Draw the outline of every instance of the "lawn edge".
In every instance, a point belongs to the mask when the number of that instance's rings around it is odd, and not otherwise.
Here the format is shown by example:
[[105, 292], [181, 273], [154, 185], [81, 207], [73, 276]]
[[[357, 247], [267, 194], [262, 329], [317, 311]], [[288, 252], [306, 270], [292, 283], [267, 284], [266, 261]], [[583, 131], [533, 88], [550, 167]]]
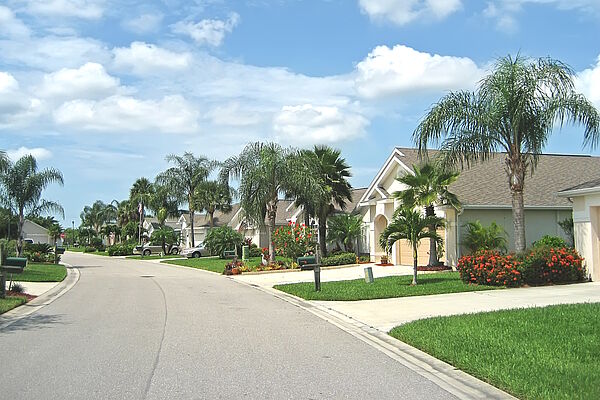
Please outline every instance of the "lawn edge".
[[389, 335], [371, 326], [321, 305], [272, 288], [263, 287], [228, 277], [231, 280], [271, 295], [305, 310], [330, 323], [349, 334], [380, 351], [409, 369], [431, 381], [448, 392], [462, 399], [509, 399], [516, 400], [515, 397], [497, 388], [492, 385], [462, 371], [445, 362], [438, 359]]

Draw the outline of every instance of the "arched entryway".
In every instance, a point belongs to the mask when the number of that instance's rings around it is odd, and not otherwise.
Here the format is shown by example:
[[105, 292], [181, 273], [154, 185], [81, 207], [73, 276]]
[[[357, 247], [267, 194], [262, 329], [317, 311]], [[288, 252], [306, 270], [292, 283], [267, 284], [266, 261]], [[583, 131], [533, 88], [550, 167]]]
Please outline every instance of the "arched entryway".
[[380, 262], [382, 256], [386, 254], [384, 250], [380, 245], [379, 240], [382, 233], [388, 225], [388, 219], [383, 215], [376, 215], [374, 222], [374, 234], [375, 262]]

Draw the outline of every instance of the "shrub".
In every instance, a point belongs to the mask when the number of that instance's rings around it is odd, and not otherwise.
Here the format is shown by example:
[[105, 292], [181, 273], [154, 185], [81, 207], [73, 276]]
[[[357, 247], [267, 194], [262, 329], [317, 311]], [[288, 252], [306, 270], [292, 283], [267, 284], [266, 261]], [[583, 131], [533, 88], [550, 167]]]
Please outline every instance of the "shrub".
[[258, 248], [257, 244], [251, 243], [249, 249], [249, 257], [253, 258], [262, 256], [262, 249]]
[[97, 251], [97, 248], [92, 246], [87, 246], [84, 248], [84, 252], [87, 253], [92, 253]]
[[24, 252], [35, 253], [39, 253], [44, 255], [47, 254], [51, 253], [53, 251], [53, 247], [49, 244], [45, 243], [36, 243], [32, 244], [30, 243], [26, 243], [24, 247]]
[[18, 294], [24, 293], [24, 289], [23, 285], [17, 282], [13, 282], [11, 285], [9, 290], [14, 293], [20, 293]]
[[496, 251], [485, 250], [472, 255], [464, 256], [459, 259], [457, 266], [462, 281], [466, 283], [495, 286], [505, 286], [516, 287], [522, 285], [522, 275], [519, 270], [522, 262], [513, 255], [503, 255]]
[[316, 243], [314, 240], [314, 232], [308, 227], [295, 223], [290, 222], [287, 226], [283, 226], [276, 229], [273, 235], [273, 241], [276, 250], [276, 254], [285, 257], [285, 258], [294, 260], [298, 257], [302, 256], [314, 250]]
[[14, 240], [0, 239], [0, 246], [3, 245], [4, 253], [5, 257], [12, 257], [16, 256], [16, 241]]
[[468, 248], [473, 253], [486, 250], [498, 250], [506, 252], [507, 248], [507, 244], [506, 233], [502, 227], [493, 222], [487, 227], [483, 226], [480, 221], [474, 221], [466, 224], [467, 231], [464, 237], [462, 244]]
[[123, 256], [132, 255], [133, 253], [133, 249], [135, 248], [136, 244], [132, 244], [124, 243], [122, 244], [116, 244], [112, 246], [107, 247], [107, 253], [111, 256]]
[[564, 239], [554, 236], [546, 235], [537, 241], [533, 243], [533, 247], [543, 247], [564, 248], [569, 247]]
[[321, 264], [324, 266], [334, 266], [341, 265], [356, 264], [356, 255], [353, 253], [342, 253], [332, 256], [322, 258]]
[[364, 263], [370, 262], [370, 255], [364, 255], [364, 254], [359, 256], [359, 262]]
[[206, 248], [214, 255], [218, 255], [219, 257], [224, 258], [224, 252], [226, 251], [233, 250], [242, 245], [243, 237], [240, 233], [228, 226], [224, 226], [222, 227], [214, 228], [209, 231], [203, 243]]
[[546, 246], [537, 246], [529, 253], [523, 256], [522, 273], [524, 282], [531, 285], [541, 285], [553, 283], [563, 283], [584, 281], [586, 273], [583, 264], [583, 260], [574, 249], [566, 247], [555, 248]]
[[100, 251], [104, 251], [105, 249], [105, 247], [101, 238], [97, 237], [95, 237], [90, 240], [90, 247], [94, 247], [96, 250]]

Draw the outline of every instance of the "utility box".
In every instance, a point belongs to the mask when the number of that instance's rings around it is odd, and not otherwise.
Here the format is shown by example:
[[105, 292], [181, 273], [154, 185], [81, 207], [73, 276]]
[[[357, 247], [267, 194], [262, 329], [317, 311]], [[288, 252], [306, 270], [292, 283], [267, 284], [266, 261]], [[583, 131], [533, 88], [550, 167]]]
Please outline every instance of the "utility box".
[[372, 283], [374, 282], [373, 273], [372, 267], [365, 267], [364, 270], [364, 278], [366, 283]]
[[249, 257], [249, 246], [245, 245], [243, 246], [242, 247], [242, 260], [247, 260]]

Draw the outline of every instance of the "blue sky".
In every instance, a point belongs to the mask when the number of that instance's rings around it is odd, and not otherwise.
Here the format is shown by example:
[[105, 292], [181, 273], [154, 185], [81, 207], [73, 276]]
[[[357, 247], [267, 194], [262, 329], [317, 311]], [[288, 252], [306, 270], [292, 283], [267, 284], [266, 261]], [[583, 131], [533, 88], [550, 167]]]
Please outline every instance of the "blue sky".
[[[132, 181], [141, 176], [152, 178], [167, 166], [164, 155], [189, 151], [220, 160], [239, 152], [247, 141], [272, 140], [299, 148], [322, 142], [340, 148], [353, 168], [353, 185], [366, 186], [395, 145], [411, 146], [410, 135], [430, 105], [450, 90], [472, 89], [498, 57], [519, 52], [530, 57], [550, 56], [568, 63], [577, 72], [576, 87], [600, 108], [600, 0], [281, 0], [163, 0], [159, 1], [73, 0], [5, 0], [0, 2], [0, 146], [14, 158], [29, 152], [37, 156], [42, 166], [54, 166], [64, 171], [65, 187], [51, 187], [44, 196], [63, 203], [66, 213], [65, 226], [79, 222], [79, 212], [98, 198], [106, 202], [127, 197]], [[546, 151], [561, 153], [583, 153], [581, 128], [567, 128], [553, 136]]]

